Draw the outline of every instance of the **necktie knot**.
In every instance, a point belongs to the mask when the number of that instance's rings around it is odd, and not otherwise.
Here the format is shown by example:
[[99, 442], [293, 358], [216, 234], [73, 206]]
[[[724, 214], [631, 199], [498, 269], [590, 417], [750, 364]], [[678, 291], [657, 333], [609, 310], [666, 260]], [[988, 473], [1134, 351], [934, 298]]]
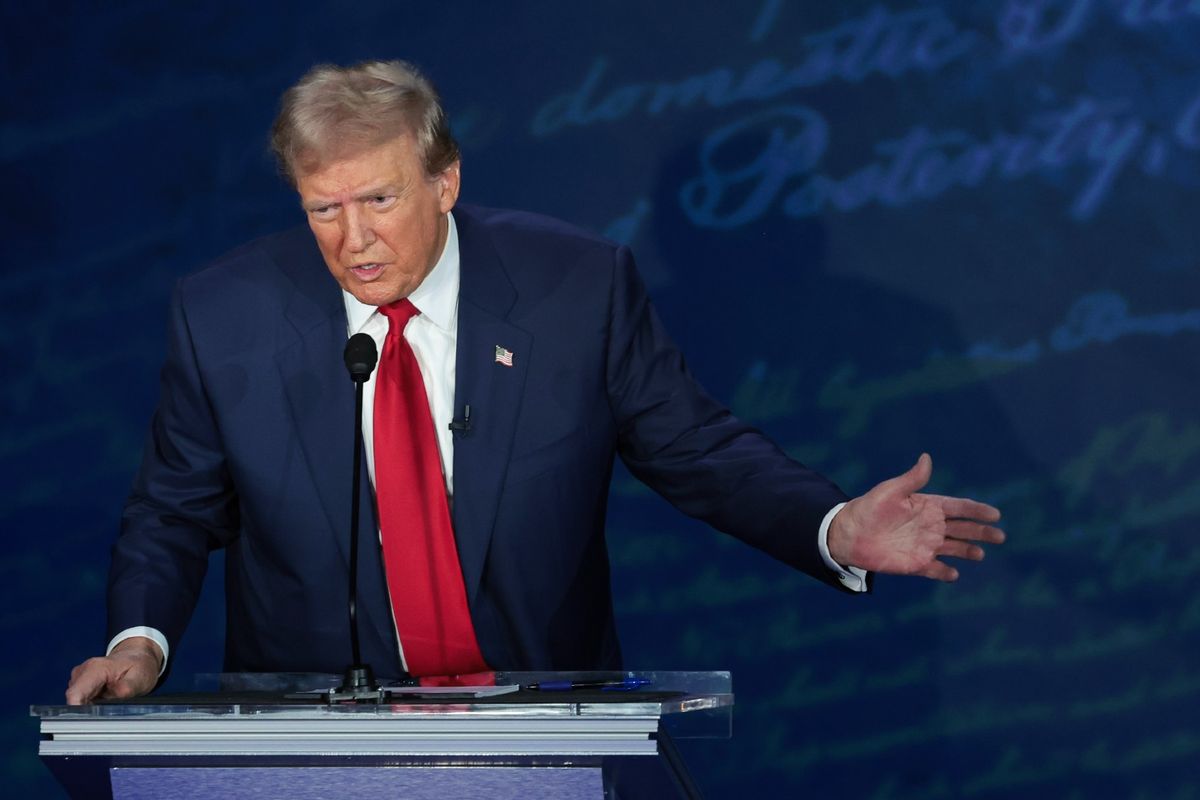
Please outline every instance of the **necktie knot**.
[[413, 317], [419, 315], [420, 312], [406, 297], [393, 303], [377, 308], [389, 321], [389, 330], [394, 330], [402, 332], [408, 321]]

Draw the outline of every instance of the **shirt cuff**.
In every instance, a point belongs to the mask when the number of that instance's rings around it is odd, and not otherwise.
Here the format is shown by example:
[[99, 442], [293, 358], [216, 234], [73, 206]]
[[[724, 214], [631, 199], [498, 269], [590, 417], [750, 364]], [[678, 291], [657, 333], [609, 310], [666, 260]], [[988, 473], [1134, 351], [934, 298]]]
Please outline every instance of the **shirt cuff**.
[[868, 571], [853, 566], [845, 567], [833, 560], [830, 554], [827, 540], [830, 527], [834, 517], [848, 504], [844, 502], [836, 505], [825, 515], [820, 526], [818, 537], [818, 548], [824, 562], [830, 569], [836, 573], [843, 586], [854, 592], [867, 592], [866, 576]]
[[159, 678], [164, 673], [168, 662], [169, 646], [165, 637], [161, 632], [154, 628], [146, 626], [134, 626], [126, 629], [117, 634], [109, 643], [106, 652], [106, 656], [110, 654], [117, 645], [130, 638], [141, 637], [150, 639], [160, 650], [162, 654], [162, 663], [159, 673]]

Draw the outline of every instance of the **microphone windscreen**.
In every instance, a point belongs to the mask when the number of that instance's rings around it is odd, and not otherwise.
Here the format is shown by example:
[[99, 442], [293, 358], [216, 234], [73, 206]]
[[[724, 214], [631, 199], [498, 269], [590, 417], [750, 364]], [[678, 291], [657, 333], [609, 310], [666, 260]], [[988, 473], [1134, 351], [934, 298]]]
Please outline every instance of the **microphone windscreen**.
[[344, 352], [344, 360], [353, 382], [365, 382], [373, 371], [378, 361], [377, 347], [372, 337], [365, 333], [356, 333], [348, 340]]

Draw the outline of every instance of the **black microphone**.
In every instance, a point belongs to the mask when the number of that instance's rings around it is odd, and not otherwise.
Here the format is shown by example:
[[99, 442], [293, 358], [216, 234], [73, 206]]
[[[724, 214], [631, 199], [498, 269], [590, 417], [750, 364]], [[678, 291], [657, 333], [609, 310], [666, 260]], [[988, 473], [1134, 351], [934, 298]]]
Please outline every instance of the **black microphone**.
[[464, 434], [471, 430], [471, 408], [469, 404], [465, 404], [463, 416], [461, 419], [452, 419], [448, 426], [451, 431], [457, 434]]
[[341, 687], [330, 692], [330, 699], [366, 699], [373, 694], [378, 696], [379, 688], [370, 665], [362, 662], [357, 617], [358, 548], [359, 536], [359, 509], [361, 489], [361, 465], [363, 458], [362, 424], [363, 406], [363, 387], [378, 362], [377, 347], [372, 337], [365, 333], [357, 333], [348, 340], [344, 352], [344, 361], [355, 386], [354, 445], [352, 498], [350, 532], [350, 565], [348, 606], [352, 652], [352, 664], [347, 667]]
[[377, 348], [374, 339], [367, 333], [358, 333], [349, 338], [344, 350], [344, 361], [354, 383], [359, 384], [363, 383], [367, 380], [377, 364], [378, 358]]

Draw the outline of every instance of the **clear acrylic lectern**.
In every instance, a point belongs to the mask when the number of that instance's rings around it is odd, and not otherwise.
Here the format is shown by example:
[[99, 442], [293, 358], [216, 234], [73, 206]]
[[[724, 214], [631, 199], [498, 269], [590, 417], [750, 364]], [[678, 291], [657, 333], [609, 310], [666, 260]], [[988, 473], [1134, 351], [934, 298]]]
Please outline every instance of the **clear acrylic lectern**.
[[[81, 706], [33, 706], [30, 713], [40, 718], [40, 755], [73, 798], [112, 798], [116, 800], [205, 797], [402, 799], [408, 800], [565, 798], [571, 800], [699, 797], [671, 738], [730, 736], [733, 699], [729, 672], [496, 673], [494, 694], [453, 693], [395, 695], [383, 703], [327, 703], [317, 693], [340, 683], [338, 675], [252, 674], [201, 676], [214, 691]], [[528, 688], [554, 681], [619, 681], [630, 676], [645, 680], [646, 686], [620, 691], [585, 687], [548, 691]]]

